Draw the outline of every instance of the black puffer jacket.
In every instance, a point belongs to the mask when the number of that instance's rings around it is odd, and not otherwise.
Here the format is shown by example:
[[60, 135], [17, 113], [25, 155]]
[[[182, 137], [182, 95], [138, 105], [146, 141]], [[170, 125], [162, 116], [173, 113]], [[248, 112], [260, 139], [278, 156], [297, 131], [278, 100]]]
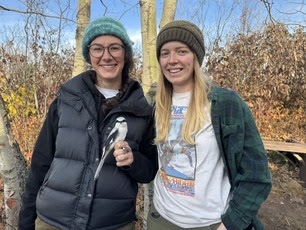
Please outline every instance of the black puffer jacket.
[[[19, 223], [20, 229], [34, 229], [35, 211], [35, 200], [36, 196], [36, 210], [39, 217], [44, 221], [61, 229], [115, 229], [135, 220], [135, 203], [137, 192], [137, 182], [144, 183], [152, 181], [157, 170], [157, 154], [156, 147], [152, 145], [154, 134], [152, 115], [152, 107], [147, 103], [140, 85], [135, 81], [131, 82], [127, 91], [121, 100], [119, 105], [110, 111], [102, 120], [98, 118], [97, 106], [92, 87], [88, 87], [89, 76], [93, 72], [86, 72], [65, 83], [59, 91], [57, 100], [51, 106], [49, 113], [37, 142], [33, 155], [30, 175], [28, 181]], [[94, 174], [99, 163], [101, 147], [112, 129], [118, 116], [123, 116], [128, 122], [128, 131], [126, 139], [133, 151], [134, 161], [130, 168], [117, 168], [113, 155], [109, 154], [101, 171], [98, 180], [94, 182]]]

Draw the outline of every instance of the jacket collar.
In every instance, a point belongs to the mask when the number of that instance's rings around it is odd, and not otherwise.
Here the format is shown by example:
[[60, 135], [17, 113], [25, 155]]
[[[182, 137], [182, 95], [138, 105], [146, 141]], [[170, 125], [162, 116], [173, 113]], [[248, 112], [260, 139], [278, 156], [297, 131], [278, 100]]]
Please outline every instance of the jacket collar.
[[[62, 85], [57, 95], [61, 99], [74, 108], [78, 110], [84, 105], [90, 113], [94, 119], [97, 119], [97, 110], [95, 104], [94, 96], [101, 93], [96, 89], [94, 83], [95, 75], [95, 71], [90, 70], [82, 73]], [[126, 112], [135, 114], [137, 116], [146, 116], [152, 114], [152, 107], [147, 101], [144, 95], [142, 88], [138, 82], [132, 79], [124, 96], [122, 97], [119, 105], [110, 112]]]

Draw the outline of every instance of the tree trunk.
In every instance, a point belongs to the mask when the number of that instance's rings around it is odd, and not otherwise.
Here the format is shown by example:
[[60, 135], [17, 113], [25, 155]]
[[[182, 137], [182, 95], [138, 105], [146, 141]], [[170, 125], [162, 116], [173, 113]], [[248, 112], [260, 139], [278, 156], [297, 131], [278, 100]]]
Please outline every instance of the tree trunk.
[[78, 6], [77, 21], [76, 42], [75, 56], [74, 65], [72, 76], [75, 76], [86, 70], [86, 63], [82, 55], [82, 41], [84, 33], [84, 30], [88, 24], [90, 19], [90, 12], [91, 0], [78, 0]]
[[25, 186], [25, 182], [27, 174], [26, 162], [24, 157], [20, 151], [19, 147], [12, 135], [9, 123], [5, 106], [1, 96], [0, 97], [0, 174], [3, 180], [4, 188], [5, 217], [5, 229], [8, 230], [17, 229], [18, 223], [18, 216], [21, 205], [21, 201]]
[[159, 27], [160, 28], [161, 28], [166, 24], [174, 19], [175, 13], [176, 12], [177, 0], [164, 0], [164, 4], [163, 9], [161, 21]]
[[145, 94], [148, 99], [152, 104], [156, 89], [156, 85], [158, 74], [158, 63], [156, 57], [156, 49], [155, 51], [156, 43], [155, 45], [156, 39], [156, 0], [141, 0], [140, 2], [141, 20], [142, 42], [143, 66], [142, 85]]
[[[142, 86], [144, 90], [147, 99], [152, 103], [154, 100], [155, 95], [158, 76], [158, 63], [156, 55], [156, 38], [157, 34], [156, 27], [156, 0], [140, 0], [141, 20], [142, 42], [143, 64]], [[164, 26], [168, 22], [174, 19], [175, 12], [176, 10], [177, 0], [165, 0], [164, 4], [162, 17], [160, 27]], [[149, 184], [142, 185], [144, 186], [144, 219], [143, 228], [147, 230], [147, 215], [149, 211], [153, 196], [153, 181]]]

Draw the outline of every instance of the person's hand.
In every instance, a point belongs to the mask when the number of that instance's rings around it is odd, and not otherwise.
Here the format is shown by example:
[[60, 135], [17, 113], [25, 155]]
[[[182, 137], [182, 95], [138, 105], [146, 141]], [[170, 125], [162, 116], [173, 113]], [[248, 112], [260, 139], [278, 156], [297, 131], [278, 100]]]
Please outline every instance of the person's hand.
[[113, 154], [116, 160], [116, 164], [118, 167], [127, 166], [131, 166], [131, 165], [133, 162], [133, 154], [131, 149], [126, 141], [118, 141], [115, 145]]
[[218, 226], [217, 230], [227, 230], [227, 229], [223, 223], [221, 222], [222, 223]]

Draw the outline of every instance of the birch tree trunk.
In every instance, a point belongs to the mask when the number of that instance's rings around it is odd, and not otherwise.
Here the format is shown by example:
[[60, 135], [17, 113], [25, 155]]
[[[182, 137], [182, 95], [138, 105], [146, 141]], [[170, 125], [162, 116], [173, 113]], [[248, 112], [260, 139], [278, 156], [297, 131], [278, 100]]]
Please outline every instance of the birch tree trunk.
[[156, 0], [140, 0], [141, 22], [142, 43], [143, 65], [142, 85], [145, 94], [148, 99], [152, 104], [156, 89], [156, 85], [158, 74], [158, 63], [156, 57], [155, 51], [156, 33]]
[[163, 10], [162, 15], [161, 21], [159, 27], [160, 28], [161, 28], [166, 24], [171, 21], [174, 20], [175, 12], [176, 12], [177, 0], [164, 0]]
[[[142, 42], [143, 65], [142, 86], [144, 90], [146, 96], [148, 100], [152, 103], [154, 99], [156, 91], [157, 81], [159, 72], [158, 68], [158, 63], [156, 55], [156, 38], [157, 34], [156, 27], [156, 0], [140, 0], [141, 20]], [[174, 19], [177, 4], [177, 0], [165, 0], [163, 10], [161, 22], [160, 27], [164, 26], [166, 23]], [[147, 215], [149, 211], [153, 196], [153, 182], [144, 185], [144, 208], [143, 229], [147, 229]]]
[[7, 230], [18, 229], [18, 220], [19, 212], [21, 205], [21, 201], [25, 186], [25, 182], [27, 175], [26, 161], [12, 135], [4, 103], [0, 95], [0, 174], [3, 180], [4, 188], [5, 217], [5, 229]]
[[84, 33], [84, 30], [88, 24], [90, 20], [90, 12], [91, 0], [78, 0], [78, 6], [77, 21], [76, 42], [75, 56], [74, 65], [72, 76], [75, 76], [86, 70], [86, 63], [82, 55], [82, 41]]
[[[156, 0], [140, 0], [141, 21], [142, 41], [143, 67], [142, 84], [143, 89], [148, 101], [152, 103], [156, 90], [156, 85], [158, 74], [158, 63], [156, 57], [155, 51], [156, 31]], [[147, 215], [149, 211], [153, 195], [153, 187], [152, 182], [148, 184], [144, 184], [144, 209], [143, 228], [147, 230]]]

